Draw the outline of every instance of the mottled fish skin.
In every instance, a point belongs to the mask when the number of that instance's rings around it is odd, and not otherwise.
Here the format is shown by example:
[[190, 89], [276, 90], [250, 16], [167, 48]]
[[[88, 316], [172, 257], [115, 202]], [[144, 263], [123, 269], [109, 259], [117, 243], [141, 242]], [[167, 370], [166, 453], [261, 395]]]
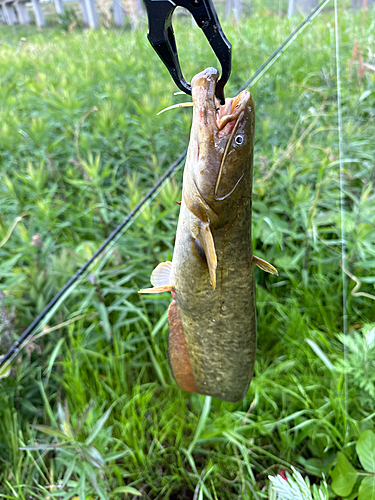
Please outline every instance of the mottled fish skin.
[[[239, 401], [247, 391], [252, 377], [256, 351], [256, 324], [254, 272], [251, 233], [251, 208], [253, 164], [253, 144], [255, 121], [254, 105], [250, 92], [245, 91], [233, 99], [232, 110], [238, 116], [229, 122], [228, 131], [234, 124], [237, 128], [229, 146], [218, 186], [217, 182], [224, 152], [231, 134], [218, 129], [217, 103], [213, 95], [219, 71], [209, 68], [194, 77], [192, 82], [193, 112], [193, 122], [183, 182], [183, 194], [171, 270], [171, 280], [186, 341], [189, 358], [197, 392], [232, 402]], [[217, 261], [216, 273], [207, 264], [207, 231], [212, 235]], [[239, 134], [244, 139], [239, 148], [234, 140]], [[217, 281], [213, 285], [213, 273]]]

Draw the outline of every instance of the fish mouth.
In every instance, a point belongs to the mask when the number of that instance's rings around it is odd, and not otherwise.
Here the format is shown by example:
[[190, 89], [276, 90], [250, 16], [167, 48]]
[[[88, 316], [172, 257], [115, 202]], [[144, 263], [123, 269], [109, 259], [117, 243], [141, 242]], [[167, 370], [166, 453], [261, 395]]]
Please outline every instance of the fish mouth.
[[[235, 97], [226, 99], [225, 104], [221, 106], [215, 95], [215, 91], [219, 73], [215, 68], [208, 68], [195, 76], [192, 81], [193, 119], [189, 148], [189, 155], [194, 171], [193, 181], [202, 206], [209, 207], [211, 216], [217, 208], [214, 204], [228, 199], [237, 188], [244, 176], [242, 164], [245, 157], [251, 147], [251, 141], [246, 141], [246, 136], [251, 135], [252, 113], [253, 102], [250, 92], [245, 90]], [[247, 144], [244, 149], [240, 148], [241, 144]], [[241, 142], [236, 143], [237, 135]], [[226, 161], [230, 157], [232, 161]]]
[[233, 130], [238, 127], [246, 109], [250, 105], [251, 96], [250, 92], [246, 90], [235, 97], [225, 99], [225, 104], [221, 105], [215, 94], [216, 86], [219, 76], [218, 70], [214, 68], [208, 68], [195, 76], [192, 81], [192, 94], [194, 105], [194, 109], [199, 112], [199, 121], [204, 127], [206, 133], [211, 133], [219, 139], [220, 139], [232, 134]]

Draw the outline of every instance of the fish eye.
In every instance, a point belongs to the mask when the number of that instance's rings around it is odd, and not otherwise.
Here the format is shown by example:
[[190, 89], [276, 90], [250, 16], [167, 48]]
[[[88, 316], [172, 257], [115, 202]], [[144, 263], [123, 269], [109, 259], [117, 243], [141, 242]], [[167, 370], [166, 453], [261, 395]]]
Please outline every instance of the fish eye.
[[245, 144], [245, 138], [243, 134], [239, 134], [235, 137], [234, 141], [237, 146], [241, 146]]

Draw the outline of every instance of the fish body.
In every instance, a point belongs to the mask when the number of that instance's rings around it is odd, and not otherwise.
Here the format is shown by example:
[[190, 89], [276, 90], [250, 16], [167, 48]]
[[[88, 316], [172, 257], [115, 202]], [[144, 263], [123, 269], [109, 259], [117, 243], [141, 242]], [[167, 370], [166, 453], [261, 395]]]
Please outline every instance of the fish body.
[[[170, 305], [168, 313], [169, 329], [169, 359], [174, 377], [181, 388], [233, 402], [241, 400], [248, 388], [253, 374], [256, 350], [256, 320], [254, 271], [251, 232], [251, 213], [253, 162], [253, 146], [255, 123], [254, 103], [249, 91], [244, 91], [233, 99], [227, 99], [224, 106], [220, 106], [215, 97], [215, 88], [218, 77], [218, 70], [209, 68], [194, 77], [192, 84], [193, 110], [193, 122], [183, 180], [182, 199], [172, 263], [162, 263], [154, 271], [151, 278], [154, 288], [142, 292], [158, 292], [170, 290], [174, 299]], [[277, 273], [276, 269], [266, 262], [254, 257], [258, 265], [269, 272]]]

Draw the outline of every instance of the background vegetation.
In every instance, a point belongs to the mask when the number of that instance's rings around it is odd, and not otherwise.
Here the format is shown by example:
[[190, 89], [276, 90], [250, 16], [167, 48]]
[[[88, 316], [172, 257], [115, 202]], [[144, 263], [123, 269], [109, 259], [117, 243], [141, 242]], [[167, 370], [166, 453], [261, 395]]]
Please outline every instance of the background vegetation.
[[[375, 400], [375, 233], [374, 188], [375, 126], [374, 13], [340, 12], [340, 57], [342, 88], [344, 191], [339, 188], [336, 61], [333, 11], [328, 10], [315, 21], [253, 89], [257, 110], [255, 161], [253, 244], [257, 254], [278, 266], [279, 278], [257, 271], [258, 348], [254, 379], [242, 403], [230, 404], [179, 391], [168, 368], [166, 311], [170, 296], [141, 297], [136, 290], [149, 285], [149, 275], [158, 262], [171, 259], [181, 194], [181, 172], [157, 195], [102, 261], [76, 287], [32, 343], [13, 362], [10, 376], [0, 379], [0, 494], [4, 498], [58, 498], [231, 499], [269, 499], [269, 475], [284, 474], [293, 466], [317, 485], [325, 474], [331, 498], [373, 499], [374, 479], [372, 464]], [[143, 26], [135, 32], [103, 30], [95, 32], [2, 28], [3, 42], [0, 48], [0, 273], [1, 349], [4, 353], [52, 297], [141, 198], [188, 143], [191, 110], [175, 110], [156, 117], [158, 110], [189, 97], [173, 97], [174, 83], [149, 46]], [[233, 73], [225, 93], [232, 95], [299, 22], [263, 14], [223, 26], [233, 45]], [[180, 21], [176, 28], [183, 69], [187, 79], [216, 61], [199, 31]], [[342, 215], [347, 247], [348, 337], [343, 337], [343, 274], [341, 263]], [[344, 196], [345, 210], [340, 214], [340, 196]]]

